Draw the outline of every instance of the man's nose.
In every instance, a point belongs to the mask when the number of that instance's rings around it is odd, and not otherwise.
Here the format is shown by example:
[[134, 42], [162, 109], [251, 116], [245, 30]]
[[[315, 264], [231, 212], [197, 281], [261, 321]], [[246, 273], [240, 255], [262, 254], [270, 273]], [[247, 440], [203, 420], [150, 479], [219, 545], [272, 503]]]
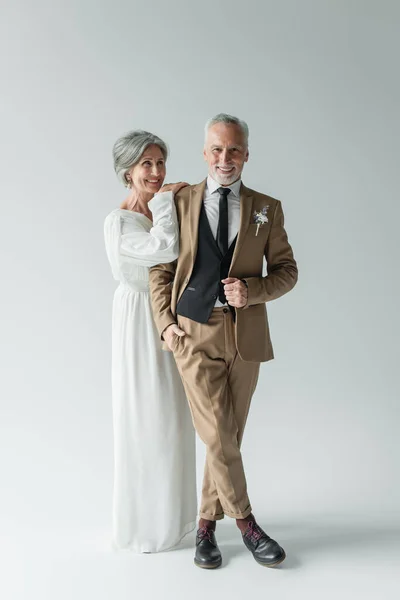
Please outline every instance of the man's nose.
[[226, 162], [229, 161], [229, 153], [228, 149], [223, 149], [220, 154], [220, 156], [222, 160], [222, 162]]

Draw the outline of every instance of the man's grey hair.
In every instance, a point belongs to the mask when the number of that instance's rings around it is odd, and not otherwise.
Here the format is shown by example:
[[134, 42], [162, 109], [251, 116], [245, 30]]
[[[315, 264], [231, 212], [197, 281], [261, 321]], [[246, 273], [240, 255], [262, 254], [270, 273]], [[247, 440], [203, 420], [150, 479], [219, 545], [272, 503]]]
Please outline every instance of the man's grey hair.
[[220, 113], [208, 120], [205, 126], [205, 137], [207, 137], [208, 131], [212, 126], [218, 123], [234, 124], [240, 127], [243, 133], [245, 140], [246, 146], [248, 146], [249, 130], [248, 126], [246, 122], [234, 116], [224, 113]]
[[163, 140], [154, 134], [141, 130], [133, 130], [122, 136], [115, 142], [113, 149], [114, 169], [118, 177], [126, 187], [128, 184], [126, 174], [140, 159], [147, 147], [151, 145], [157, 145], [160, 149], [166, 161], [169, 153], [167, 146]]

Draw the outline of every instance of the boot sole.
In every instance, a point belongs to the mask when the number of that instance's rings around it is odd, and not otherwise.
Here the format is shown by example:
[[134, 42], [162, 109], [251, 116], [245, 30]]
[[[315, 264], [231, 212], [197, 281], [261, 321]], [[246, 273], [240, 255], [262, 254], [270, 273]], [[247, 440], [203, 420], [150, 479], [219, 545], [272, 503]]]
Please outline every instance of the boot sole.
[[284, 553], [282, 557], [275, 562], [273, 563], [265, 563], [260, 561], [255, 558], [256, 562], [262, 566], [266, 567], [273, 568], [278, 565], [282, 563], [286, 558], [286, 554]]
[[215, 569], [221, 566], [222, 562], [222, 558], [218, 563], [209, 564], [205, 564], [197, 562], [195, 558], [194, 561], [194, 563], [197, 567], [205, 569]]

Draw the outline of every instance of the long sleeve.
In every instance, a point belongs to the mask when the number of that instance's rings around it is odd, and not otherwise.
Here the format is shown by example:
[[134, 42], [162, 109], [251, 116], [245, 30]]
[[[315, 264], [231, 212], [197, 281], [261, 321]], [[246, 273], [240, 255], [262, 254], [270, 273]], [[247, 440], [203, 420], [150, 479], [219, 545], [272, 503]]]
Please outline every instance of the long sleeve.
[[149, 280], [151, 300], [153, 312], [154, 320], [160, 335], [163, 340], [163, 331], [171, 324], [176, 323], [176, 319], [171, 312], [171, 302], [172, 286], [176, 269], [176, 261], [166, 264], [159, 264], [153, 267], [149, 271]]
[[270, 231], [264, 253], [267, 263], [267, 271], [268, 273], [266, 277], [244, 277], [248, 287], [248, 300], [247, 304], [244, 308], [253, 305], [264, 303], [278, 298], [292, 289], [297, 281], [298, 274], [296, 262], [284, 227], [284, 217], [280, 201], [277, 202]]
[[145, 230], [140, 221], [144, 217], [137, 215], [137, 221], [134, 217], [130, 224], [129, 231], [125, 231], [123, 227], [123, 212], [117, 208], [106, 217], [104, 225], [104, 234], [107, 253], [114, 277], [120, 279], [121, 263], [131, 262], [139, 266], [150, 267], [159, 263], [168, 263], [175, 260], [179, 253], [179, 233], [175, 206], [172, 192], [164, 192], [155, 195], [149, 203], [149, 207], [153, 215], [153, 225], [149, 231]]

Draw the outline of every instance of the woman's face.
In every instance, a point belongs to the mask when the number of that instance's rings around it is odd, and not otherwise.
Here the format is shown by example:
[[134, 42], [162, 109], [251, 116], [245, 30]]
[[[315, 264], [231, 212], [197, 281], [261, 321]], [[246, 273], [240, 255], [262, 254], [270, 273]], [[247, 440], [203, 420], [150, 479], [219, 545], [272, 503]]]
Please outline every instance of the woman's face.
[[132, 181], [132, 188], [139, 193], [154, 195], [161, 187], [165, 178], [166, 172], [165, 160], [161, 149], [156, 145], [149, 145], [146, 149], [140, 159], [128, 173], [126, 177]]

